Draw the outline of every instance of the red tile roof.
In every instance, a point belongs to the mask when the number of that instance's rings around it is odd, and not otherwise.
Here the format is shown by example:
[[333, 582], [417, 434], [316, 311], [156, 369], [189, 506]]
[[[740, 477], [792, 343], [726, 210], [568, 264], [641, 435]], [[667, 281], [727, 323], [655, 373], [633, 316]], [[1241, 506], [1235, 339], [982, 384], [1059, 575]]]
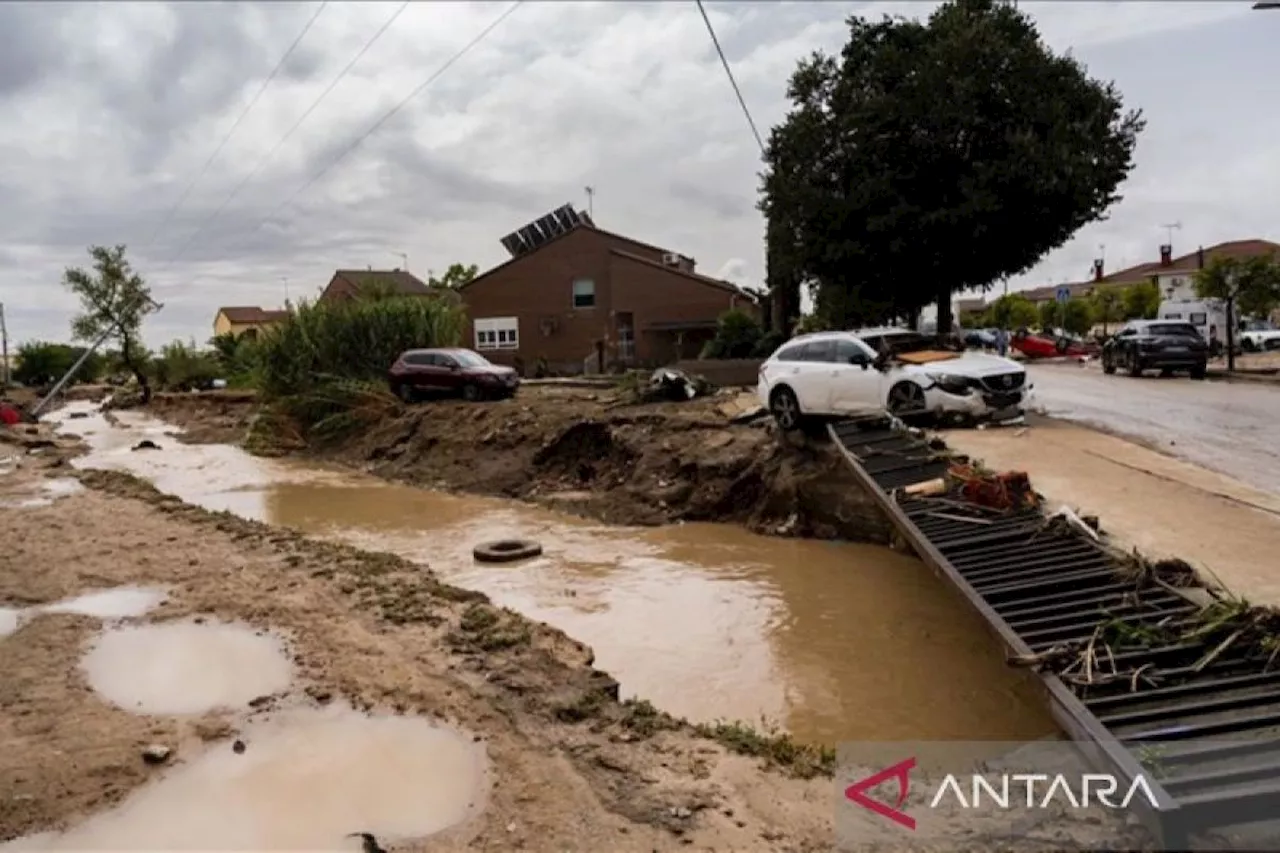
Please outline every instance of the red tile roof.
[[269, 310], [256, 306], [232, 306], [219, 308], [219, 313], [225, 316], [230, 323], [238, 325], [258, 325], [273, 322], [277, 322], [288, 316], [288, 310]]

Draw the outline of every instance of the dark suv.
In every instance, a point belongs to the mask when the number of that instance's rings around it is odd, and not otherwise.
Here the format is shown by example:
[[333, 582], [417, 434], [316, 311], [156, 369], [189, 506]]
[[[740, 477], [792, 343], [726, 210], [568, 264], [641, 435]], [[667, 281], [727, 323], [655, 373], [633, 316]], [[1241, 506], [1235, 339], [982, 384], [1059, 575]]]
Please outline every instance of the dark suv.
[[1110, 374], [1121, 368], [1126, 369], [1132, 376], [1140, 376], [1145, 370], [1155, 369], [1166, 375], [1179, 371], [1188, 371], [1193, 379], [1203, 379], [1207, 373], [1208, 345], [1192, 324], [1173, 321], [1151, 320], [1130, 322], [1105, 343], [1101, 357], [1104, 372]]
[[455, 348], [441, 349], [416, 349], [403, 352], [389, 370], [388, 381], [392, 391], [405, 401], [410, 402], [422, 395], [459, 395], [470, 401], [514, 396], [519, 384], [519, 377], [514, 369], [496, 365], [471, 350]]

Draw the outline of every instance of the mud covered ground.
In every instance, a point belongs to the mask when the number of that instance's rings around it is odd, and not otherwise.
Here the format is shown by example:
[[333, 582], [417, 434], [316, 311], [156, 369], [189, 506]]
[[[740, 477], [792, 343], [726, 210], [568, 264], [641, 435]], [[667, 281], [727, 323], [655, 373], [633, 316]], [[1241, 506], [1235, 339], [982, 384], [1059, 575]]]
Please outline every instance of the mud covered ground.
[[[771, 534], [877, 542], [889, 541], [889, 524], [851, 477], [834, 451], [822, 442], [781, 436], [767, 419], [739, 425], [730, 422], [735, 395], [725, 394], [684, 402], [623, 405], [613, 390], [528, 386], [514, 400], [472, 404], [447, 399], [408, 407], [362, 434], [337, 444], [296, 448], [295, 453], [343, 463], [383, 477], [421, 486], [536, 501], [612, 523], [649, 525], [683, 521], [735, 522]], [[157, 396], [149, 407], [156, 416], [185, 428], [184, 441], [242, 443], [257, 409], [252, 395], [235, 392]]]
[[[654, 851], [658, 850], [781, 851], [835, 850], [836, 787], [828, 777], [831, 757], [733, 724], [692, 728], [641, 702], [619, 703], [614, 680], [593, 668], [591, 650], [553, 629], [492, 605], [483, 595], [443, 584], [426, 567], [388, 555], [308, 539], [289, 531], [194, 507], [119, 472], [76, 472], [87, 489], [44, 506], [18, 506], [11, 501], [51, 476], [68, 477], [71, 443], [37, 435], [0, 443], [11, 467], [0, 482], [7, 504], [0, 534], [0, 606], [32, 606], [84, 592], [126, 584], [167, 587], [170, 598], [141, 622], [200, 617], [239, 621], [286, 634], [299, 675], [290, 689], [242, 710], [190, 719], [134, 715], [105, 702], [89, 689], [77, 663], [101, 623], [83, 616], [42, 614], [27, 620], [0, 643], [0, 841], [60, 828], [119, 802], [140, 786], [209, 749], [226, 748], [247, 716], [270, 713], [277, 702], [350, 703], [358, 708], [427, 716], [461, 726], [484, 743], [494, 770], [486, 804], [477, 817], [428, 841], [389, 844], [398, 850]], [[981, 820], [966, 813], [952, 816], [976, 850], [1037, 849], [1090, 849], [1117, 838], [1117, 828], [1094, 821], [1081, 834], [1031, 828], [1011, 836], [1006, 818]], [[868, 812], [855, 812], [845, 830], [856, 833], [855, 849], [956, 850], [956, 845], [911, 844]], [[152, 743], [176, 750], [166, 766], [149, 766], [140, 753]]]

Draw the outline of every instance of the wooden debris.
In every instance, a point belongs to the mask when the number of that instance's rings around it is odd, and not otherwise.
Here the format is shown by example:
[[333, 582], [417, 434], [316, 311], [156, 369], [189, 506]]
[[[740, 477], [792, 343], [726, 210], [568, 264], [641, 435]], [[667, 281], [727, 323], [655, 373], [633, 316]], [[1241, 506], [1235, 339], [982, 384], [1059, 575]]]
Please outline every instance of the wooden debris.
[[914, 484], [907, 486], [902, 490], [904, 494], [915, 496], [933, 496], [946, 494], [947, 490], [947, 484], [945, 478], [936, 478], [934, 479]]

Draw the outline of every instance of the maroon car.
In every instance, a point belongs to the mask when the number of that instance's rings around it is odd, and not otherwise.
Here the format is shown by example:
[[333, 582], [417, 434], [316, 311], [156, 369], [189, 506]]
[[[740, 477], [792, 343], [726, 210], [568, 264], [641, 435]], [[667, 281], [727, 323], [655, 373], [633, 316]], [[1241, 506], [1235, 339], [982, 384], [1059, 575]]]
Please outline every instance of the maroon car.
[[470, 350], [457, 348], [408, 349], [400, 355], [389, 371], [388, 380], [392, 391], [407, 402], [426, 395], [459, 395], [470, 401], [494, 397], [511, 397], [519, 387], [519, 376], [513, 369], [493, 364], [477, 353]]

